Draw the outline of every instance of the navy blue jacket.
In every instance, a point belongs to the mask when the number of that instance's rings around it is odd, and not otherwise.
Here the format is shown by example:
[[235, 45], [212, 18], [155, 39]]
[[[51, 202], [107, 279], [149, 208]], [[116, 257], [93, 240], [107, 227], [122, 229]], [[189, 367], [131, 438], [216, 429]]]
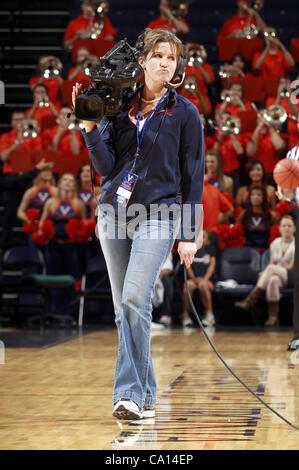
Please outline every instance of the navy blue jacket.
[[[158, 107], [152, 117], [148, 121], [141, 147], [141, 153], [137, 160], [134, 171], [139, 177], [128, 205], [136, 203], [142, 204], [148, 208], [152, 204], [165, 204], [169, 205], [176, 203], [190, 204], [191, 212], [191, 218], [182, 218], [179, 240], [194, 241], [196, 236], [195, 231], [199, 224], [199, 216], [195, 209], [196, 205], [201, 205], [203, 188], [205, 157], [203, 127], [198, 110], [190, 101], [178, 94], [172, 88], [166, 109], [165, 99]], [[90, 158], [96, 171], [103, 176], [102, 183], [103, 192], [99, 203], [112, 204], [115, 208], [114, 196], [123, 178], [125, 171], [130, 169], [133, 162], [137, 144], [136, 133], [136, 125], [128, 118], [129, 104], [125, 110], [118, 113], [108, 125], [101, 137], [97, 127], [87, 133], [82, 131], [89, 153]], [[185, 236], [182, 228], [187, 225], [194, 232], [194, 236]], [[154, 147], [152, 143], [165, 112], [167, 113], [161, 126]], [[105, 123], [105, 118], [101, 123], [101, 129]]]

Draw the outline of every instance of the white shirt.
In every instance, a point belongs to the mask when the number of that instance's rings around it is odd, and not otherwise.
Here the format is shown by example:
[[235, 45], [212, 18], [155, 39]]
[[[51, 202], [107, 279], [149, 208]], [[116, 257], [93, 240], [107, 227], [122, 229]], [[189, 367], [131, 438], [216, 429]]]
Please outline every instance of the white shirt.
[[270, 249], [272, 257], [274, 264], [280, 265], [281, 266], [287, 268], [294, 259], [295, 251], [295, 242], [293, 238], [293, 240], [288, 247], [284, 254], [282, 252], [281, 245], [282, 237], [277, 237], [270, 245]]
[[[291, 158], [297, 160], [299, 160], [299, 146], [296, 146], [287, 153], [286, 158]], [[296, 195], [297, 203], [299, 202], [299, 187], [297, 187], [296, 191]]]

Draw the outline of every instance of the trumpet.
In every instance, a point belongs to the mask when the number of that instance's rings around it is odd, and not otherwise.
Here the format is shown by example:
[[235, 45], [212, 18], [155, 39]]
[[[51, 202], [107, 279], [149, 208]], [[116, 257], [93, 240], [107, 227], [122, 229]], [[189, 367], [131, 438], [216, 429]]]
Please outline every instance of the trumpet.
[[76, 117], [75, 115], [71, 115], [69, 119], [68, 128], [68, 130], [77, 131], [81, 131], [84, 127], [83, 122], [77, 118]]
[[249, 24], [249, 25], [244, 27], [242, 31], [242, 37], [248, 39], [252, 39], [258, 36], [259, 35], [259, 31], [258, 27], [254, 24]]
[[207, 53], [205, 48], [202, 44], [197, 47], [191, 48], [190, 49], [188, 53], [188, 65], [192, 67], [196, 65], [198, 62], [198, 64], [202, 64], [206, 62], [207, 58]]
[[109, 5], [108, 1], [101, 1], [98, 6], [97, 9], [97, 14], [102, 16], [103, 15], [107, 14], [109, 7]]
[[197, 88], [196, 84], [194, 82], [188, 81], [184, 84], [184, 89], [190, 93], [195, 93], [195, 92]]
[[23, 137], [30, 138], [36, 138], [40, 131], [40, 128], [38, 123], [36, 120], [28, 119], [24, 119], [23, 124], [23, 132], [22, 130]]
[[264, 0], [253, 0], [252, 3], [252, 8], [256, 10], [256, 11], [260, 11], [263, 8], [264, 4]]
[[41, 68], [41, 74], [45, 79], [52, 78], [56, 78], [61, 75], [61, 73], [63, 66], [60, 60], [58, 59], [49, 59]]
[[270, 126], [279, 127], [287, 120], [288, 116], [288, 114], [282, 106], [275, 104], [265, 109], [261, 112], [261, 116]]
[[277, 32], [275, 28], [269, 27], [267, 29], [263, 31], [264, 38], [266, 39], [270, 39], [277, 38]]
[[83, 71], [86, 76], [91, 76], [92, 72], [94, 72], [99, 64], [100, 64], [100, 62], [97, 57], [91, 58], [92, 57], [88, 58], [83, 62]]
[[285, 88], [282, 89], [280, 93], [280, 96], [284, 98], [288, 98], [290, 97], [290, 93], [289, 89], [285, 87]]
[[225, 133], [226, 134], [234, 135], [238, 135], [240, 133], [241, 127], [241, 119], [236, 116], [229, 116], [221, 125], [221, 131]]
[[220, 97], [221, 101], [225, 101], [230, 102], [232, 101], [231, 95], [229, 90], [225, 90], [225, 89], [221, 91]]
[[45, 108], [49, 107], [49, 100], [47, 96], [43, 98], [41, 98], [38, 102], [38, 107], [41, 108]]

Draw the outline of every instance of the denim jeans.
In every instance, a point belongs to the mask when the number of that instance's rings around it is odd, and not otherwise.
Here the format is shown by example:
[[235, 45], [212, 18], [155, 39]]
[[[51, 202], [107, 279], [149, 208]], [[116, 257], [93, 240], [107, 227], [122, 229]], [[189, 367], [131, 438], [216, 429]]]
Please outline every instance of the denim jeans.
[[112, 292], [115, 315], [115, 320], [118, 331], [118, 355], [116, 364], [113, 403], [123, 398], [132, 399], [141, 407], [145, 405], [152, 405], [156, 403], [156, 382], [151, 355], [150, 346], [152, 311], [152, 300], [154, 292], [154, 286], [165, 260], [173, 246], [180, 224], [180, 216], [170, 220], [144, 220], [136, 227], [130, 223], [116, 221], [117, 238], [104, 236], [104, 231], [114, 226], [114, 218], [110, 215], [100, 213], [98, 217], [98, 233], [102, 249], [106, 261]]

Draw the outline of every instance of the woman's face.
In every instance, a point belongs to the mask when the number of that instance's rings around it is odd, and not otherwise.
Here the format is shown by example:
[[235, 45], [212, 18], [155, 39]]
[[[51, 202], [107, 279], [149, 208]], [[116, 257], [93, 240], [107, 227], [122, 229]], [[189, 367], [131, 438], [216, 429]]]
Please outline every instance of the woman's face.
[[295, 226], [293, 221], [289, 219], [285, 218], [283, 219], [282, 219], [279, 226], [279, 230], [283, 238], [288, 238], [294, 235], [295, 230]]
[[231, 86], [230, 91], [232, 96], [237, 98], [242, 99], [243, 91], [242, 92], [242, 88], [239, 84], [235, 84]]
[[80, 173], [80, 179], [81, 183], [85, 183], [84, 184], [92, 182], [91, 181], [91, 176], [90, 169], [89, 165], [83, 167]]
[[39, 86], [35, 88], [34, 95], [34, 99], [37, 100], [41, 100], [47, 97], [48, 96], [47, 91], [43, 86], [41, 87]]
[[261, 165], [257, 164], [253, 166], [253, 167], [249, 172], [249, 177], [252, 182], [261, 182], [263, 178], [263, 169]]
[[88, 49], [84, 48], [79, 48], [77, 52], [77, 64], [81, 64], [82, 63], [88, 58], [90, 54]]
[[213, 174], [217, 173], [218, 169], [218, 161], [216, 157], [216, 156], [207, 154], [209, 155], [206, 156], [206, 165], [207, 173], [209, 174]]
[[52, 172], [48, 170], [44, 171], [43, 170], [40, 174], [40, 181], [41, 181], [45, 184], [51, 184], [52, 182]]
[[61, 190], [68, 191], [74, 191], [75, 189], [75, 180], [73, 176], [71, 175], [64, 175], [61, 180], [59, 185]]
[[263, 201], [263, 194], [261, 191], [257, 190], [253, 190], [251, 193], [250, 198], [251, 203], [253, 207], [257, 207], [261, 205]]
[[243, 71], [245, 64], [244, 62], [240, 56], [236, 56], [232, 62], [232, 66], [233, 66], [237, 68], [242, 71]]
[[145, 59], [140, 58], [139, 61], [140, 64], [144, 70], [145, 78], [145, 83], [150, 86], [152, 84], [159, 84], [163, 85], [164, 81], [171, 81], [172, 78], [176, 69], [177, 61], [176, 50], [175, 46], [167, 42], [160, 42], [156, 44], [155, 50], [149, 52], [149, 53]]

